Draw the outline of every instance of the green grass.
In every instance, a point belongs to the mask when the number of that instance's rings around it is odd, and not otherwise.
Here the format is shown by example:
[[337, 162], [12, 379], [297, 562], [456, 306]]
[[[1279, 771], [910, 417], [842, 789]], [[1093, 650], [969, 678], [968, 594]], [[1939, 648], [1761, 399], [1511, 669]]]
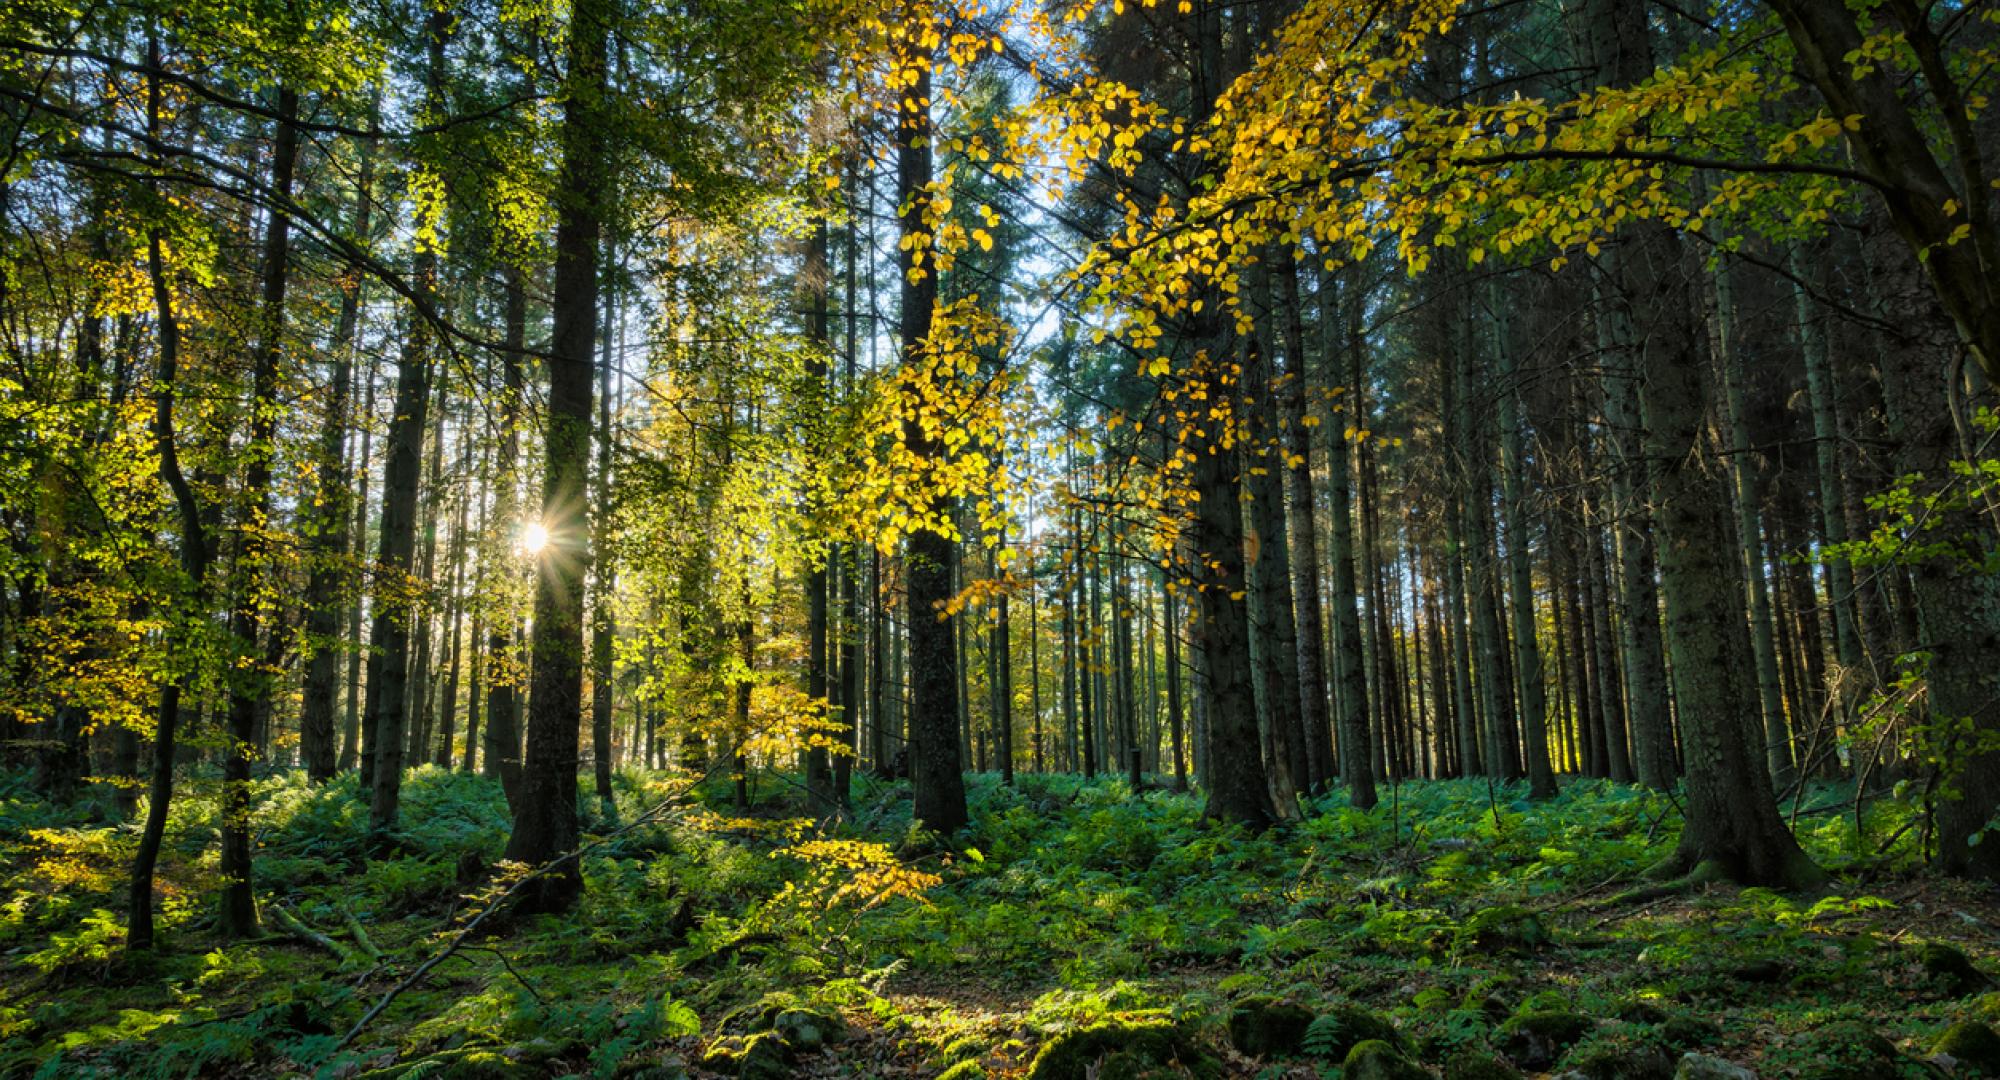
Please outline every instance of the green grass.
[[[1169, 1075], [1340, 1075], [1326, 1037], [1255, 1059], [1231, 1046], [1225, 1023], [1246, 998], [1266, 996], [1323, 1016], [1353, 1005], [1395, 1024], [1409, 1058], [1435, 1071], [1454, 1058], [1541, 1055], [1526, 1031], [1563, 1032], [1554, 1059], [1594, 1073], [1699, 1051], [1754, 1065], [1764, 1076], [1834, 1076], [1857, 1044], [1838, 1023], [1852, 1020], [1896, 1045], [1907, 1074], [1950, 1022], [1984, 1016], [1978, 987], [1929, 974], [1922, 945], [1952, 942], [1990, 971], [1995, 910], [1985, 891], [1922, 874], [1911, 807], [1887, 799], [1869, 805], [1858, 837], [1851, 812], [1804, 814], [1797, 831], [1837, 884], [1811, 897], [1719, 886], [1652, 899], [1620, 899], [1673, 844], [1679, 819], [1668, 797], [1584, 780], [1544, 804], [1478, 781], [1411, 783], [1365, 814], [1335, 795], [1310, 802], [1306, 821], [1259, 836], [1204, 821], [1198, 797], [1057, 777], [973, 777], [974, 827], [949, 839], [914, 831], [901, 788], [858, 784], [853, 822], [823, 835], [792, 819], [794, 785], [765, 782], [751, 816], [736, 818], [719, 783], [688, 810], [613, 838], [585, 860], [586, 898], [569, 916], [501, 920], [404, 994], [350, 1046], [336, 1051], [339, 1036], [481, 904], [481, 877], [503, 850], [508, 812], [495, 783], [425, 767], [410, 773], [394, 856], [370, 856], [352, 778], [315, 790], [289, 774], [260, 782], [256, 874], [270, 938], [226, 947], [212, 936], [214, 790], [197, 781], [177, 804], [162, 873], [162, 951], [136, 960], [121, 952], [124, 869], [137, 836], [98, 807], [55, 809], [31, 797], [21, 776], [0, 779], [0, 1076], [522, 1075], [750, 1075], [760, 1066], [800, 1075], [1028, 1075], [1037, 1054], [1066, 1034], [1108, 1025], [1172, 1025], [1168, 1066], [1129, 1055], [1101, 1066]], [[838, 1013], [847, 1037], [802, 1050], [756, 1032]], [[631, 821], [676, 783], [670, 776], [620, 774], [618, 821]], [[276, 906], [335, 941], [333, 951], [284, 933]], [[1070, 1040], [1040, 1071], [1055, 1076], [1087, 1041]], [[1581, 1015], [1589, 1024], [1509, 1020], [1527, 1013]], [[1841, 791], [1810, 791], [1807, 810], [1840, 804]]]

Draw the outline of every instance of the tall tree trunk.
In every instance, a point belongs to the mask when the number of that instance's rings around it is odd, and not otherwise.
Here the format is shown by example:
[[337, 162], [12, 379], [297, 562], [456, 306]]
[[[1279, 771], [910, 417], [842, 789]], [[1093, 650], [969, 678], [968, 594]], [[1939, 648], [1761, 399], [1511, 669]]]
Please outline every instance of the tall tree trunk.
[[[332, 361], [317, 477], [318, 510], [308, 539], [310, 572], [304, 597], [306, 668], [300, 715], [300, 747], [309, 780], [319, 784], [334, 778], [338, 764], [334, 716], [341, 652], [335, 645], [343, 613], [339, 600], [350, 575], [346, 566], [352, 532], [349, 509], [351, 480], [345, 461], [346, 434], [351, 422], [354, 343], [358, 328], [361, 277], [354, 273], [343, 282], [335, 332], [330, 347]], [[352, 218], [353, 234], [364, 243], [371, 229], [375, 140], [363, 140]]]
[[1250, 582], [1250, 617], [1260, 713], [1267, 725], [1267, 768], [1273, 786], [1273, 802], [1280, 815], [1290, 820], [1299, 816], [1297, 796], [1310, 777], [1299, 687], [1298, 651], [1285, 503], [1285, 443], [1278, 427], [1271, 354], [1264, 346], [1265, 333], [1255, 332], [1243, 337], [1244, 357], [1241, 403], [1245, 422], [1241, 458], [1247, 497], [1246, 561]]
[[[503, 267], [503, 344], [499, 351], [502, 371], [498, 445], [495, 454], [494, 518], [501, 524], [498, 537], [488, 534], [484, 539], [497, 576], [513, 579], [513, 538], [519, 531], [517, 504], [519, 443], [524, 382], [521, 359], [525, 351], [526, 293], [521, 271], [510, 263]], [[501, 589], [508, 601], [496, 612], [485, 648], [488, 688], [485, 754], [485, 776], [499, 779], [511, 808], [517, 804], [521, 777], [519, 718], [522, 665], [520, 646], [526, 634], [512, 603], [513, 589]]]
[[1990, 824], [2000, 809], [2000, 753], [1990, 748], [2000, 725], [2000, 678], [1993, 661], [2000, 653], [2000, 578], [1991, 569], [2000, 558], [2000, 542], [1994, 532], [1992, 491], [1952, 494], [1963, 458], [1958, 447], [1951, 387], [1960, 376], [1950, 334], [1922, 288], [1916, 262], [1879, 229], [1868, 239], [1868, 262], [1884, 320], [1899, 329], [1882, 358], [1883, 387], [1895, 444], [1895, 471], [1912, 479], [1915, 497], [1936, 499], [1922, 529], [1907, 537], [1924, 554], [1910, 565], [1932, 729], [1942, 735], [1930, 749], [1941, 762], [1937, 862], [1945, 872], [1992, 880], [2000, 877], [2000, 841], [1990, 835]]
[[1734, 344], [1734, 303], [1730, 265], [1724, 261], [1711, 276], [1712, 296], [1711, 340], [1715, 362], [1721, 370], [1730, 441], [1732, 478], [1736, 499], [1736, 529], [1751, 622], [1751, 640], [1760, 707], [1760, 734], [1766, 749], [1766, 762], [1777, 790], [1789, 789], [1795, 776], [1778, 669], [1761, 529], [1762, 493], [1748, 427], [1744, 370]]
[[[927, 828], [948, 835], [968, 822], [958, 734], [953, 728], [960, 705], [958, 657], [953, 646], [958, 617], [945, 614], [944, 605], [950, 598], [958, 554], [954, 539], [933, 527], [920, 530], [907, 539], [905, 567], [910, 625], [909, 658], [912, 680], [909, 746], [915, 817]], [[907, 78], [899, 101], [895, 143], [901, 243], [898, 263], [901, 286], [899, 341], [905, 365], [937, 375], [928, 355], [937, 295], [938, 267], [922, 255], [933, 250], [929, 190], [932, 181], [931, 54], [923, 41], [937, 18], [926, 0], [906, 0], [911, 16], [898, 36], [898, 64]], [[916, 416], [921, 402], [911, 402], [902, 437], [909, 451], [921, 459], [938, 460], [946, 453], [939, 434]], [[956, 511], [949, 497], [935, 496], [927, 510], [939, 520], [953, 520]]]
[[469, 422], [463, 426], [460, 437], [460, 469], [461, 485], [454, 512], [450, 550], [450, 583], [448, 589], [448, 613], [443, 621], [447, 628], [444, 643], [447, 655], [445, 680], [441, 693], [439, 731], [431, 761], [441, 768], [449, 769], [452, 764], [461, 669], [461, 634], [466, 603], [464, 585], [467, 544], [466, 528], [474, 478], [471, 468], [472, 428]]
[[[398, 817], [405, 737], [407, 674], [412, 626], [417, 614], [411, 577], [417, 525], [417, 501], [431, 384], [432, 329], [415, 313], [398, 362], [397, 385], [384, 473], [381, 533], [374, 575], [376, 590], [370, 639], [375, 649], [370, 661], [363, 749], [370, 757], [364, 778], [371, 781], [370, 830], [381, 835], [394, 826]], [[427, 109], [433, 114], [442, 114], [445, 41], [454, 17], [448, 7], [434, 7], [427, 21]], [[437, 295], [438, 253], [434, 243], [418, 243], [413, 265], [414, 286], [427, 298]]]
[[616, 805], [612, 787], [613, 765], [613, 714], [615, 699], [614, 644], [616, 636], [615, 600], [617, 587], [616, 562], [611, 553], [610, 535], [613, 495], [612, 472], [616, 438], [612, 423], [612, 346], [618, 314], [615, 300], [604, 303], [604, 323], [599, 344], [600, 355], [596, 434], [597, 465], [595, 511], [592, 517], [596, 575], [592, 603], [591, 680], [593, 775], [601, 816], [608, 821], [616, 819]]
[[598, 272], [602, 201], [612, 178], [605, 170], [606, 49], [615, 7], [606, 0], [578, 0], [572, 7], [568, 37], [564, 111], [561, 125], [563, 202], [556, 231], [542, 520], [548, 535], [536, 572], [527, 744], [507, 859], [550, 869], [521, 890], [523, 908], [532, 911], [560, 911], [572, 905], [583, 883], [576, 863], [550, 864], [574, 848], [578, 835], [576, 800], [581, 718], [584, 582], [591, 563], [589, 516], [585, 511], [592, 431], [591, 401], [599, 300]]
[[1307, 773], [1301, 778], [1309, 791], [1321, 791], [1334, 780], [1333, 746], [1328, 705], [1319, 554], [1312, 474], [1312, 429], [1308, 420], [1307, 363], [1298, 267], [1289, 244], [1275, 247], [1279, 318], [1285, 351], [1284, 384], [1279, 398], [1284, 441], [1283, 466], [1287, 512], [1292, 599], [1296, 611], [1295, 630], [1300, 713], [1307, 753]]
[[[254, 653], [258, 645], [269, 572], [270, 486], [278, 410], [277, 396], [289, 272], [290, 216], [281, 208], [290, 198], [298, 153], [297, 96], [290, 89], [279, 88], [271, 187], [278, 204], [271, 212], [263, 250], [259, 342], [254, 362], [249, 446], [243, 492], [247, 502], [231, 631], [238, 648]], [[257, 741], [258, 703], [270, 694], [271, 675], [246, 657], [231, 680], [229, 708], [229, 745], [224, 760], [220, 870], [224, 882], [218, 928], [225, 938], [239, 939], [256, 934], [258, 921], [251, 874], [249, 760]]]
[[[362, 764], [362, 701], [361, 674], [367, 662], [363, 646], [362, 627], [366, 595], [357, 574], [346, 609], [348, 650], [345, 705], [338, 770], [344, 772]], [[372, 473], [372, 442], [375, 408], [376, 381], [370, 365], [355, 365], [356, 376], [366, 382], [362, 408], [356, 424], [360, 427], [361, 443], [358, 466], [353, 472], [356, 502], [350, 551], [364, 554], [367, 548], [370, 500], [368, 494]], [[371, 789], [365, 776], [361, 785], [363, 791]]]
[[1525, 501], [1526, 467], [1523, 437], [1519, 354], [1509, 337], [1508, 298], [1497, 286], [1490, 293], [1501, 380], [1498, 405], [1498, 422], [1500, 430], [1501, 488], [1506, 531], [1508, 576], [1521, 725], [1531, 797], [1548, 798], [1558, 793], [1549, 751], [1543, 660], [1539, 644]]
[[[816, 218], [808, 234], [799, 278], [808, 346], [805, 377], [807, 383], [806, 438], [809, 453], [818, 454], [827, 393], [828, 310], [828, 228], [824, 216]], [[812, 703], [823, 706], [828, 703], [828, 622], [829, 608], [827, 563], [824, 552], [813, 553], [804, 580], [808, 612], [807, 637], [806, 694]], [[833, 790], [831, 761], [824, 741], [827, 731], [817, 728], [810, 735], [805, 754], [805, 785], [815, 815], [825, 817], [836, 813], [840, 805]]]
[[[1353, 514], [1351, 491], [1352, 464], [1351, 437], [1355, 424], [1329, 424], [1329, 503], [1331, 512], [1332, 640], [1337, 708], [1339, 770], [1347, 786], [1350, 804], [1364, 811], [1376, 805], [1375, 774], [1369, 736], [1369, 695], [1363, 662], [1355, 564]], [[1350, 371], [1359, 369], [1366, 343], [1362, 336], [1360, 302], [1351, 284], [1343, 287], [1334, 273], [1322, 273], [1320, 293], [1325, 310], [1326, 356], [1348, 355]], [[1349, 294], [1336, 306], [1332, 301], [1341, 290]], [[1358, 400], [1349, 387], [1348, 401]]]

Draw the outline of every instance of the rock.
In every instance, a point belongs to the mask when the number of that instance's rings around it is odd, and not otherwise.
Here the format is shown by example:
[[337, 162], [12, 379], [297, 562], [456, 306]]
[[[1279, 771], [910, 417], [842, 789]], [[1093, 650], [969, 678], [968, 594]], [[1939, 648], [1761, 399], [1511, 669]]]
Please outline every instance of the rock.
[[1402, 1033], [1389, 1021], [1380, 1015], [1352, 1005], [1336, 1005], [1312, 1021], [1303, 1035], [1303, 1044], [1313, 1055], [1329, 1059], [1344, 1059], [1356, 1045], [1368, 1041], [1382, 1041], [1400, 1049], [1405, 1043]]
[[780, 1036], [773, 1032], [754, 1034], [746, 1040], [737, 1063], [737, 1080], [786, 1080], [793, 1075], [791, 1049]]
[[1350, 1049], [1343, 1062], [1341, 1075], [1344, 1080], [1430, 1080], [1430, 1074], [1420, 1066], [1408, 1059], [1390, 1042], [1371, 1038], [1358, 1043]]
[[1571, 1052], [1565, 1062], [1569, 1073], [1581, 1080], [1671, 1080], [1675, 1065], [1672, 1057], [1661, 1047], [1632, 1037], [1627, 1033], [1596, 1038], [1584, 1043]]
[[1553, 944], [1554, 938], [1537, 915], [1519, 906], [1507, 905], [1480, 911], [1458, 927], [1453, 944], [1458, 951], [1506, 954], [1525, 954], [1537, 952]]
[[1785, 965], [1778, 960], [1767, 958], [1762, 958], [1745, 962], [1728, 969], [1727, 974], [1733, 981], [1755, 984], [1772, 984], [1783, 980], [1787, 971]]
[[838, 1015], [802, 1008], [792, 1008], [780, 1012], [773, 1018], [771, 1029], [796, 1051], [805, 1052], [814, 1051], [842, 1040], [846, 1034], [846, 1024]]
[[1226, 1024], [1232, 1044], [1241, 1052], [1252, 1057], [1286, 1056], [1299, 1053], [1308, 1028], [1316, 1020], [1311, 1010], [1295, 1002], [1264, 996], [1243, 998], [1233, 1007]]
[[1514, 1063], [1530, 1070], [1544, 1070], [1550, 1067], [1573, 1045], [1595, 1028], [1592, 1018], [1568, 1011], [1536, 1011], [1518, 1014], [1502, 1024], [1496, 1033], [1495, 1044]]
[[1974, 1021], [1961, 1021], [1950, 1026], [1931, 1047], [1931, 1060], [1954, 1075], [2000, 1077], [2000, 1035], [1985, 1023]]
[[1837, 1021], [1807, 1033], [1799, 1044], [1809, 1061], [1797, 1075], [1804, 1080], [1875, 1080], [1896, 1075], [1899, 1054], [1888, 1040], [1865, 1025], [1854, 1021]]
[[1635, 998], [1620, 1003], [1614, 1014], [1615, 1018], [1632, 1024], [1660, 1024], [1669, 1020], [1669, 1015], [1664, 1008], [1649, 999]]
[[1923, 946], [1919, 955], [1919, 961], [1926, 975], [1954, 996], [1964, 996], [1989, 987], [1992, 981], [1975, 966], [1961, 950], [1944, 943], [1932, 942]]
[[1138, 1077], [1173, 1065], [1196, 1077], [1213, 1077], [1220, 1073], [1213, 1059], [1201, 1051], [1185, 1033], [1167, 1020], [1109, 1020], [1064, 1032], [1047, 1041], [1033, 1058], [1026, 1080], [1112, 1080], [1117, 1076]]
[[1462, 1050], [1447, 1060], [1443, 1069], [1444, 1080], [1522, 1080], [1522, 1075], [1519, 1071], [1490, 1053], [1473, 1050]]
[[1682, 1056], [1674, 1073], [1673, 1080], [1757, 1080], [1756, 1074], [1750, 1069], [1722, 1059], [1697, 1053], [1689, 1052]]
[[1720, 1038], [1721, 1030], [1718, 1024], [1696, 1017], [1683, 1014], [1669, 1017], [1658, 1026], [1661, 1040], [1670, 1048], [1677, 1051], [1684, 1051], [1707, 1045]]

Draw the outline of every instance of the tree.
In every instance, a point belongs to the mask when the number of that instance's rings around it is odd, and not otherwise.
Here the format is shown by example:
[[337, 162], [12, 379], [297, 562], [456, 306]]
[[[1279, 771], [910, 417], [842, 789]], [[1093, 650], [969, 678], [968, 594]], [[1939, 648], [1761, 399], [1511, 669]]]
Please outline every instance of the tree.
[[[959, 710], [958, 663], [955, 646], [957, 617], [948, 612], [958, 558], [957, 543], [945, 530], [955, 516], [950, 495], [939, 493], [927, 500], [926, 525], [910, 533], [904, 552], [908, 610], [911, 705], [908, 742], [916, 818], [935, 831], [948, 834], [965, 826], [968, 818], [955, 721]], [[907, 402], [901, 440], [918, 460], [933, 461], [942, 458], [941, 415], [927, 414], [919, 381], [940, 377], [932, 340], [939, 274], [933, 241], [935, 218], [931, 210], [932, 156], [931, 88], [936, 16], [926, 0], [909, 0], [896, 36], [896, 75], [900, 83], [895, 138], [899, 241], [900, 318], [898, 339], [914, 400]]]
[[[607, 92], [606, 54], [616, 8], [609, 0], [583, 0], [572, 7], [566, 47], [560, 191], [564, 194], [556, 231], [544, 476], [540, 522], [548, 537], [537, 565], [525, 758], [507, 858], [540, 867], [573, 850], [579, 833], [575, 807], [580, 735], [583, 652], [583, 588], [591, 557], [586, 495], [591, 443], [591, 397], [599, 314], [598, 270], [603, 189], [606, 182], [603, 100]], [[528, 910], [559, 911], [571, 905], [582, 888], [581, 873], [574, 864], [553, 865], [522, 894]]]

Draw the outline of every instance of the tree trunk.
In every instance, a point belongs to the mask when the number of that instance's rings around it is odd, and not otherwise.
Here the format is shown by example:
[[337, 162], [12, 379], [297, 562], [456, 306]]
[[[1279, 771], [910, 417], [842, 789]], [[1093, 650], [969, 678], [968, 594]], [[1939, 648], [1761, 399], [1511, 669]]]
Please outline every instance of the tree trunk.
[[[1338, 763], [1352, 805], [1364, 811], [1376, 806], [1375, 773], [1369, 735], [1369, 695], [1362, 653], [1354, 548], [1351, 434], [1355, 425], [1329, 424], [1329, 503], [1331, 512], [1332, 636], [1338, 731]], [[1325, 356], [1349, 355], [1351, 369], [1359, 369], [1366, 343], [1360, 332], [1361, 312], [1357, 297], [1351, 295], [1336, 308], [1332, 301], [1341, 285], [1330, 271], [1321, 277], [1326, 340]], [[1350, 386], [1348, 401], [1357, 400]]]
[[[278, 412], [278, 368], [284, 344], [286, 295], [289, 278], [290, 216], [280, 208], [272, 209], [263, 250], [259, 344], [253, 365], [252, 410], [244, 488], [246, 521], [238, 561], [237, 599], [230, 626], [237, 647], [254, 653], [258, 645], [269, 572], [270, 486]], [[240, 660], [230, 684], [229, 746], [224, 758], [220, 868], [223, 884], [218, 930], [227, 940], [255, 935], [258, 922], [251, 876], [249, 760], [257, 741], [258, 703], [270, 694], [270, 674], [248, 658]], [[271, 187], [280, 206], [290, 199], [298, 152], [297, 97], [290, 89], [279, 88]]]
[[[376, 651], [370, 659], [364, 749], [369, 756], [364, 779], [371, 781], [370, 829], [379, 836], [394, 826], [398, 816], [405, 736], [407, 670], [413, 617], [411, 574], [417, 524], [417, 499], [430, 395], [432, 332], [420, 314], [414, 316], [399, 360], [393, 418], [388, 439], [379, 548], [374, 573], [376, 592], [370, 638]], [[450, 9], [439, 5], [427, 19], [427, 94], [434, 110], [442, 111], [445, 40], [453, 19]], [[412, 269], [416, 287], [427, 297], [437, 294], [438, 256], [435, 244], [418, 244]]]
[[1961, 461], [1950, 388], [1960, 375], [1949, 331], [1922, 288], [1915, 262], [1879, 229], [1867, 240], [1870, 269], [1884, 320], [1902, 331], [1889, 340], [1882, 361], [1882, 381], [1895, 449], [1895, 471], [1911, 479], [1916, 499], [1936, 499], [1922, 530], [1912, 530], [1908, 539], [1923, 557], [1908, 556], [1934, 741], [1929, 750], [1941, 761], [1940, 796], [1935, 808], [1938, 830], [1937, 865], [1947, 873], [2000, 880], [2000, 840], [1991, 835], [1990, 824], [2000, 810], [2000, 753], [1990, 749], [2000, 725], [2000, 678], [1993, 661], [2000, 653], [2000, 577], [1990, 570], [2000, 558], [1992, 518], [1992, 492], [1952, 495]]
[[[563, 201], [557, 222], [542, 518], [548, 537], [536, 571], [527, 744], [507, 859], [543, 867], [574, 849], [578, 835], [576, 800], [581, 717], [584, 583], [591, 562], [589, 516], [585, 511], [592, 431], [591, 401], [599, 300], [598, 266], [603, 192], [613, 179], [606, 173], [602, 101], [606, 88], [606, 48], [615, 9], [605, 0], [579, 0], [573, 5], [568, 38], [564, 112], [561, 124]], [[521, 890], [525, 910], [551, 912], [569, 908], [582, 888], [581, 872], [573, 861], [548, 870]]]
[[[503, 341], [499, 357], [502, 367], [498, 444], [495, 456], [494, 518], [500, 523], [499, 536], [486, 535], [486, 551], [496, 567], [495, 576], [513, 579], [513, 539], [522, 527], [516, 522], [520, 428], [524, 384], [521, 360], [525, 347], [526, 321], [526, 293], [520, 270], [510, 264], [503, 267]], [[484, 775], [500, 780], [510, 808], [517, 806], [521, 779], [519, 717], [519, 690], [523, 672], [519, 646], [526, 636], [512, 603], [513, 588], [501, 589], [507, 599], [495, 614], [485, 648], [488, 686]]]
[[[154, 414], [152, 430], [159, 476], [174, 498], [182, 533], [179, 559], [191, 622], [206, 619], [206, 579], [209, 560], [209, 542], [204, 518], [179, 462], [174, 410], [177, 387], [180, 335], [164, 261], [162, 231], [154, 228], [148, 235], [148, 269], [158, 331]], [[158, 709], [148, 812], [134, 857], [129, 893], [126, 946], [129, 951], [148, 951], [155, 945], [153, 902], [154, 875], [169, 813], [177, 755], [176, 738], [184, 683], [196, 677], [193, 671], [172, 671], [162, 685]], [[158, 139], [161, 128], [160, 50], [156, 31], [148, 31], [147, 134]]]
[[[310, 782], [323, 783], [333, 778], [340, 763], [335, 742], [334, 713], [341, 652], [336, 646], [343, 613], [340, 603], [349, 575], [350, 489], [353, 483], [345, 462], [346, 435], [351, 418], [354, 346], [359, 320], [361, 278], [357, 273], [344, 280], [335, 332], [329, 349], [332, 360], [317, 479], [317, 513], [308, 539], [310, 572], [304, 596], [306, 668], [300, 715], [300, 748]], [[364, 139], [352, 217], [353, 234], [364, 243], [371, 232], [375, 141]]]
[[1490, 293], [1502, 385], [1499, 390], [1498, 423], [1500, 428], [1501, 484], [1507, 543], [1507, 561], [1517, 689], [1531, 798], [1551, 798], [1557, 791], [1549, 750], [1544, 667], [1539, 645], [1525, 502], [1526, 466], [1522, 430], [1520, 357], [1509, 337], [1508, 297], [1496, 286]]
[[[959, 619], [941, 610], [950, 597], [959, 553], [954, 539], [935, 528], [924, 528], [906, 541], [906, 577], [910, 626], [909, 659], [912, 681], [909, 745], [915, 817], [927, 828], [948, 835], [967, 825], [968, 816], [955, 721], [960, 705], [954, 631]], [[927, 45], [915, 39], [930, 26], [927, 18], [924, 26], [906, 25], [898, 39], [898, 63], [909, 77], [899, 100], [896, 146], [900, 232], [899, 279], [901, 283], [899, 342], [905, 365], [921, 370], [932, 368], [928, 357], [939, 273], [933, 260], [918, 261], [931, 248], [928, 188], [932, 180], [931, 59]], [[920, 404], [912, 401], [902, 435], [909, 451], [923, 459], [939, 460], [945, 452], [941, 439], [914, 415]], [[935, 496], [927, 511], [940, 520], [953, 520], [955, 507], [947, 496]]]

